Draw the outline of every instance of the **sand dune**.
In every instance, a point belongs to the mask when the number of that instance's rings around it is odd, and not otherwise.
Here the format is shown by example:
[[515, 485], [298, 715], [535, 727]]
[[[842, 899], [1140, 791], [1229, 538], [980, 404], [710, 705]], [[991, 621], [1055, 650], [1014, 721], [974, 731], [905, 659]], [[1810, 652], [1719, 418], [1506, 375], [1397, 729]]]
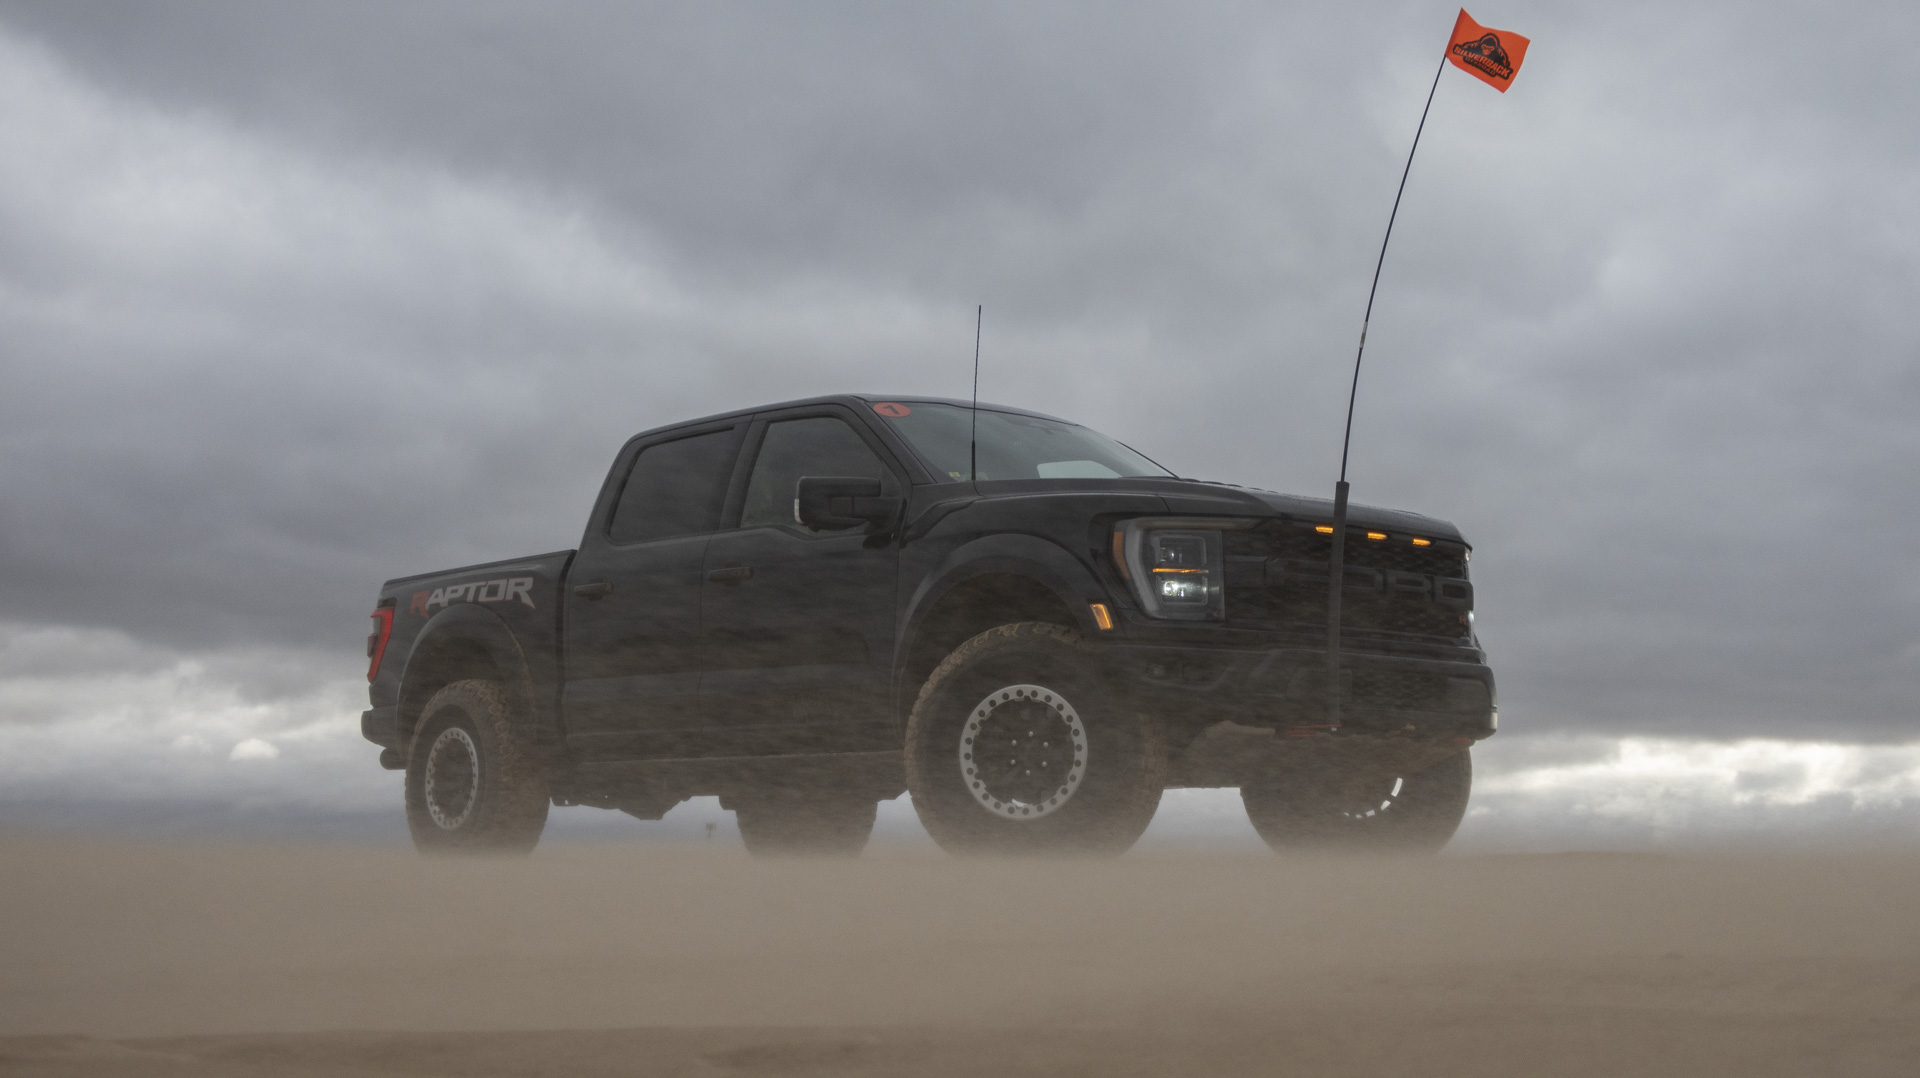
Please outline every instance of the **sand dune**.
[[1424, 862], [1292, 861], [1263, 857], [1137, 855], [1112, 863], [951, 861], [917, 851], [877, 849], [855, 863], [753, 861], [728, 845], [553, 846], [519, 862], [423, 861], [399, 850], [133, 844], [14, 837], [0, 842], [0, 1075], [384, 1075], [1907, 1074], [1920, 1072], [1920, 857], [1906, 851], [1813, 857], [1576, 855], [1442, 858]]

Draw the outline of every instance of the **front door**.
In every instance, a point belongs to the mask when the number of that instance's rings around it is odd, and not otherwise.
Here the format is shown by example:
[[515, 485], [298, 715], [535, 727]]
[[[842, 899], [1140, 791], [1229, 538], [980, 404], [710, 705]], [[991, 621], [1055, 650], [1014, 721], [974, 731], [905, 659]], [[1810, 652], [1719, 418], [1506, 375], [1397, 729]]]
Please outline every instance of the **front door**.
[[906, 485], [879, 445], [838, 408], [774, 415], [755, 427], [757, 444], [735, 527], [716, 533], [707, 546], [702, 616], [708, 663], [701, 687], [703, 717], [720, 740], [744, 753], [837, 752], [899, 747], [887, 704], [893, 655], [899, 551], [893, 528], [860, 527], [816, 532], [796, 523], [796, 486], [802, 477], [867, 477], [881, 480], [884, 495], [901, 495]]
[[719, 525], [745, 422], [715, 429], [672, 433], [640, 448], [610, 512], [597, 514], [568, 575], [564, 643], [566, 662], [564, 708], [570, 745], [589, 758], [680, 755], [692, 750], [699, 729], [698, 690], [701, 668], [700, 609], [706, 546]]

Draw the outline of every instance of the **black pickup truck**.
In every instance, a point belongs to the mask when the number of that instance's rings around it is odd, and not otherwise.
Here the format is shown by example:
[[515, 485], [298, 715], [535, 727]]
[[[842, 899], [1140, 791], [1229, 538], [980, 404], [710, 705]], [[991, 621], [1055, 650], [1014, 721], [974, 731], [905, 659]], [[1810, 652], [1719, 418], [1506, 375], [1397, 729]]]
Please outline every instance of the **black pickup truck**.
[[1353, 506], [1345, 536], [1340, 723], [1329, 723], [1326, 627], [1333, 526], [1330, 502], [1177, 477], [1138, 452], [1085, 427], [1016, 408], [957, 401], [845, 395], [744, 410], [641, 433], [619, 450], [576, 549], [391, 580], [381, 590], [368, 643], [371, 704], [362, 726], [387, 768], [404, 771], [407, 820], [421, 850], [530, 850], [552, 804], [600, 806], [655, 820], [689, 796], [718, 795], [751, 850], [856, 853], [868, 842], [877, 802], [907, 792], [928, 833], [946, 850], [1120, 852], [1139, 838], [1167, 787], [1238, 787], [1255, 828], [1277, 851], [1322, 846], [1437, 850], [1456, 830], [1469, 797], [1471, 744], [1495, 731], [1494, 681], [1472, 627], [1467, 545], [1451, 524], [1410, 513]]

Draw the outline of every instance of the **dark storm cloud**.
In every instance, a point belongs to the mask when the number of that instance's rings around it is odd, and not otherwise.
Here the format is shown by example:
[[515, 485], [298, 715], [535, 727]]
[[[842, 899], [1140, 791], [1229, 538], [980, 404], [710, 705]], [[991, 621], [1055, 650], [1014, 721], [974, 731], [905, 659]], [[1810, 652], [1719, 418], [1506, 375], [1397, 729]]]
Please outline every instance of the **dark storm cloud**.
[[1191, 126], [1208, 112], [1217, 75], [1208, 61], [1232, 53], [1237, 17], [1194, 20], [1161, 13], [1006, 7], [939, 9], [895, 5], [751, 6], [578, 4], [551, 7], [427, 3], [326, 6], [222, 4], [163, 11], [130, 5], [22, 9], [22, 24], [42, 29], [105, 83], [326, 144], [555, 183], [618, 213], [625, 225], [665, 237], [688, 271], [790, 274], [792, 259], [843, 256], [905, 258], [899, 268], [925, 268], [918, 242], [995, 202], [1069, 212], [1124, 168], [1163, 158], [1169, 148], [1205, 139]]
[[[1452, 11], [1421, 4], [1311, 12], [1250, 5], [236, 5], [0, 4], [11, 92], [0, 105], [0, 354], [10, 391], [0, 406], [0, 566], [14, 623], [103, 627], [210, 653], [252, 644], [315, 649], [317, 677], [349, 671], [371, 588], [389, 575], [573, 544], [607, 456], [634, 429], [706, 411], [842, 388], [963, 393], [974, 302], [987, 304], [986, 395], [1088, 420], [1190, 474], [1320, 494], [1331, 486], [1351, 344], [1393, 186]], [[1455, 518], [1476, 542], [1482, 613], [1511, 729], [1911, 739], [1920, 684], [1920, 576], [1899, 552], [1920, 521], [1910, 490], [1920, 459], [1919, 162], [1906, 119], [1920, 103], [1920, 18], [1895, 5], [1819, 10], [1508, 5], [1474, 15], [1534, 36], [1526, 71], [1504, 97], [1462, 77], [1443, 78], [1382, 284], [1356, 428], [1355, 497]]]

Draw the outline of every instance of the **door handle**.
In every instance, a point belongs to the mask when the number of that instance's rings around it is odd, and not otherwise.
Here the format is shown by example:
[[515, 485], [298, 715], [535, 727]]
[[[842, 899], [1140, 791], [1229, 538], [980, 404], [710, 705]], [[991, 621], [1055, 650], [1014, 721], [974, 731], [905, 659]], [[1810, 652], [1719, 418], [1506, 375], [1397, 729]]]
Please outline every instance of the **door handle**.
[[575, 595], [592, 601], [603, 598], [612, 592], [613, 586], [610, 582], [596, 581], [574, 587], [572, 591]]
[[738, 565], [711, 570], [705, 575], [708, 581], [725, 585], [737, 585], [751, 578], [755, 572], [751, 566]]

